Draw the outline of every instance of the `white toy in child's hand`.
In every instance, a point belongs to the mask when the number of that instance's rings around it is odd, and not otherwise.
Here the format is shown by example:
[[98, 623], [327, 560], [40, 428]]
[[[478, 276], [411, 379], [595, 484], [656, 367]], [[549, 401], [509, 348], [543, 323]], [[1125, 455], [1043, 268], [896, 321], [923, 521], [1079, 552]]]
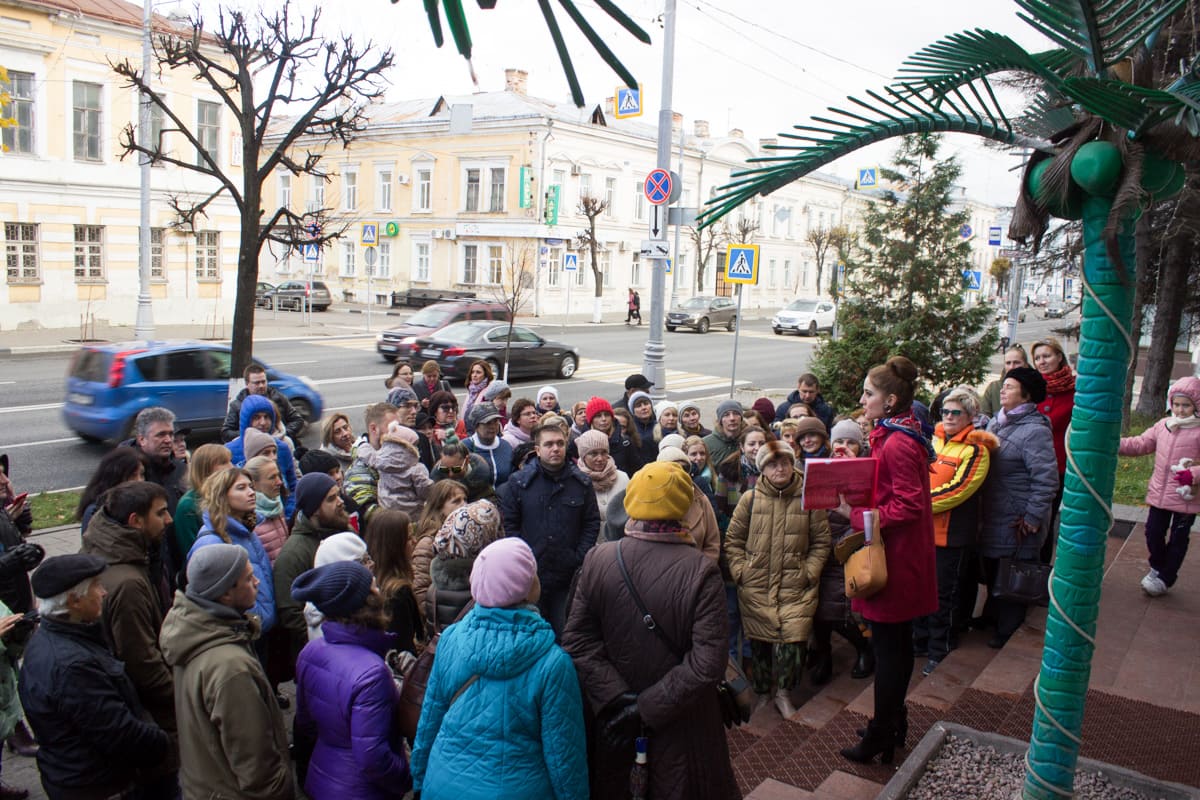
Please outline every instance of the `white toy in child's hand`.
[[[1195, 463], [1193, 459], [1189, 458], [1183, 458], [1176, 464], [1170, 465], [1170, 469], [1173, 478], [1177, 478], [1180, 473], [1191, 468]], [[1190, 483], [1181, 483], [1175, 490], [1178, 495], [1186, 501], [1190, 501], [1194, 498], [1195, 494], [1194, 486]]]

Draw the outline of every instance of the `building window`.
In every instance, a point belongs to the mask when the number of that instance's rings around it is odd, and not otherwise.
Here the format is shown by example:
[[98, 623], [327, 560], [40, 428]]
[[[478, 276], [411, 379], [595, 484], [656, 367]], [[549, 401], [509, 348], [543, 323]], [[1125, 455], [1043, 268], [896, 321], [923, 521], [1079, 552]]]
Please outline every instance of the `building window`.
[[547, 267], [547, 285], [550, 287], [560, 287], [562, 269], [562, 258], [563, 252], [562, 248], [551, 247], [548, 252]]
[[0, 141], [9, 152], [27, 154], [32, 154], [34, 150], [34, 85], [32, 73], [9, 71], [8, 91], [12, 102], [0, 106], [0, 119], [8, 119], [12, 121], [12, 126], [0, 128]]
[[808, 262], [805, 262], [802, 267], [800, 279], [800, 287], [806, 289], [808, 286], [808, 278], [809, 266]]
[[414, 244], [414, 254], [413, 281], [428, 282], [430, 279], [430, 243], [426, 242], [418, 242]]
[[342, 180], [342, 200], [343, 208], [349, 210], [357, 209], [358, 201], [357, 169], [348, 169], [343, 171]]
[[646, 221], [646, 200], [644, 192], [645, 185], [643, 181], [636, 181], [635, 210], [635, 216], [637, 221]]
[[579, 202], [581, 206], [585, 198], [592, 198], [592, 188], [591, 184], [592, 178], [591, 174], [583, 173], [579, 177]]
[[473, 285], [478, 283], [478, 246], [473, 244], [469, 244], [463, 246], [463, 256], [460, 283], [464, 284]]
[[416, 170], [416, 175], [415, 210], [422, 211], [432, 211], [432, 169], [425, 168]]
[[103, 246], [103, 226], [74, 225], [74, 243], [75, 277], [77, 281], [104, 281]]
[[220, 231], [199, 231], [196, 235], [195, 271], [196, 280], [215, 281], [220, 279]]
[[630, 281], [633, 286], [642, 286], [642, 264], [639, 252], [634, 252], [632, 256], [631, 273], [631, 277]]
[[611, 252], [608, 249], [599, 251], [598, 256], [598, 262], [602, 277], [603, 288], [612, 288]]
[[164, 228], [151, 228], [150, 235], [150, 276], [152, 280], [160, 281], [164, 281], [166, 277], [164, 267], [163, 256]]
[[604, 200], [606, 204], [605, 216], [612, 218], [615, 214], [616, 179], [608, 176], [605, 180], [605, 191]]
[[348, 241], [343, 241], [342, 245], [341, 276], [348, 277], [353, 277], [356, 272], [356, 252], [357, 248], [356, 243]]
[[[150, 131], [149, 140], [142, 143], [152, 149], [156, 149], [165, 154], [166, 149], [163, 137], [163, 131], [165, 118], [165, 114], [161, 106], [151, 102], [150, 111]], [[160, 167], [165, 166], [162, 162], [155, 161], [152, 165]]]
[[496, 245], [490, 245], [488, 248], [488, 262], [487, 283], [494, 285], [499, 285], [503, 284], [504, 276], [504, 250], [502, 246]]
[[785, 259], [783, 263], [783, 285], [785, 289], [789, 288], [792, 283], [792, 263], [789, 259]]
[[205, 152], [212, 162], [219, 164], [220, 116], [220, 104], [201, 100], [197, 106], [197, 136], [202, 152], [197, 154], [197, 166], [203, 166], [208, 163], [204, 156]]
[[288, 173], [279, 173], [279, 193], [280, 207], [285, 208], [290, 208], [292, 201], [292, 175]]
[[490, 198], [489, 209], [492, 212], [503, 212], [505, 208], [506, 172], [506, 168], [490, 168], [490, 187], [489, 194]]
[[378, 257], [375, 272], [375, 276], [385, 278], [390, 277], [391, 245], [391, 241], [380, 241], [378, 245], [377, 252]]
[[102, 87], [98, 84], [75, 81], [73, 85], [73, 122], [74, 156], [76, 160], [101, 161], [101, 99]]
[[574, 282], [577, 287], [585, 286], [586, 282], [586, 277], [591, 274], [591, 270], [590, 265], [585, 264], [585, 252], [578, 252], [578, 267], [574, 274]]
[[392, 208], [392, 180], [393, 174], [391, 169], [381, 169], [377, 171], [377, 179], [378, 189], [377, 194], [378, 208], [383, 211], [390, 211]]
[[686, 254], [679, 253], [673, 262], [674, 268], [678, 272], [676, 285], [685, 289], [689, 288], [687, 266], [687, 259]]
[[310, 178], [310, 192], [307, 207], [307, 212], [314, 213], [324, 209], [325, 203], [325, 185], [323, 176], [313, 175]]
[[771, 258], [768, 262], [768, 288], [775, 288], [777, 283], [776, 275], [777, 265], [776, 259]]
[[7, 277], [8, 283], [36, 282], [40, 280], [40, 272], [38, 256], [38, 225], [29, 223], [5, 223], [4, 228], [6, 241], [5, 246]]
[[480, 210], [481, 187], [481, 170], [477, 168], [471, 168], [466, 170], [466, 180], [464, 210], [470, 212], [476, 212]]

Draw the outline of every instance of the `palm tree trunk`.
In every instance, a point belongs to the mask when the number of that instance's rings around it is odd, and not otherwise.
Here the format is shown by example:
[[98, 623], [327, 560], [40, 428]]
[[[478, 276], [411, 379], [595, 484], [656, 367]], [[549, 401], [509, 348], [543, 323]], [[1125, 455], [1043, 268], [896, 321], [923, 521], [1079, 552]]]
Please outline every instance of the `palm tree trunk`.
[[[1122, 418], [1123, 383], [1131, 356], [1132, 284], [1124, 285], [1107, 252], [1102, 233], [1111, 209], [1111, 199], [1090, 197], [1084, 202], [1084, 276], [1083, 315], [1074, 410], [1067, 436], [1068, 461], [1058, 543], [1051, 580], [1052, 601], [1047, 620], [1042, 665], [1034, 690], [1037, 701], [1022, 795], [1029, 800], [1056, 800], [1071, 796], [1081, 734], [1085, 695], [1089, 682], [1107, 538], [1111, 523], [1111, 507]], [[1126, 223], [1121, 232], [1118, 245], [1125, 265], [1136, 264], [1133, 223]]]

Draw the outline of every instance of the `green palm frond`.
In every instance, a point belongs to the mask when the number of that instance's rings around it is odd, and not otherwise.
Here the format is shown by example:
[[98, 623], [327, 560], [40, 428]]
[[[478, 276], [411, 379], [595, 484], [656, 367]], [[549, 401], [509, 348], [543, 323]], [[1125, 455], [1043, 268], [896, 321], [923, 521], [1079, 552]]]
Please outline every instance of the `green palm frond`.
[[754, 158], [749, 161], [763, 166], [734, 173], [730, 182], [724, 185], [699, 217], [700, 226], [706, 228], [757, 194], [765, 195], [864, 146], [887, 139], [915, 133], [968, 133], [1008, 144], [1020, 142], [1022, 138], [1000, 108], [986, 81], [982, 81], [983, 93], [971, 85], [941, 93], [922, 93], [920, 87], [904, 85], [898, 89], [886, 88], [886, 95], [868, 91], [869, 101], [853, 97], [847, 98], [863, 111], [851, 111], [830, 107], [833, 117], [815, 116], [811, 120], [819, 125], [795, 125], [794, 129], [803, 133], [780, 133], [781, 138], [808, 143], [797, 145], [772, 145], [765, 149], [783, 152], [792, 151], [790, 155]]
[[1057, 134], [1078, 122], [1078, 118], [1072, 107], [1073, 103], [1058, 92], [1050, 90], [1041, 91], [1031, 99], [1022, 116], [1014, 120], [1015, 127], [1023, 134], [1034, 138], [1050, 140], [1054, 138]]
[[1168, 118], [1187, 106], [1176, 94], [1138, 86], [1115, 80], [1096, 78], [1070, 78], [1063, 85], [1063, 92], [1087, 111], [1115, 125], [1136, 133]]
[[1074, 54], [1062, 48], [1040, 53], [1030, 53], [1006, 35], [980, 29], [953, 34], [922, 49], [906, 60], [900, 68], [896, 85], [912, 85], [926, 83], [939, 86], [960, 86], [982, 77], [1003, 71], [1019, 71], [1031, 73], [1050, 85], [1056, 85], [1078, 59]]
[[[631, 88], [637, 88], [636, 79], [577, 8], [575, 0], [558, 0], [559, 4], [595, 49], [605, 63]], [[563, 35], [549, 0], [537, 0], [567, 78], [574, 103], [578, 106], [584, 105], [584, 97]], [[466, 59], [471, 59], [473, 45], [463, 5], [464, 0], [440, 0], [457, 51]], [[641, 42], [650, 44], [650, 36], [612, 0], [594, 0], [596, 6]], [[444, 37], [437, 0], [422, 0], [437, 47], [444, 46]], [[487, 11], [494, 7], [496, 0], [477, 0], [479, 6]]]
[[1185, 5], [1188, 0], [1014, 0], [1026, 13], [1017, 15], [1044, 35], [1085, 61], [1092, 76], [1102, 76], [1108, 68], [1124, 59], [1158, 30], [1165, 20]]

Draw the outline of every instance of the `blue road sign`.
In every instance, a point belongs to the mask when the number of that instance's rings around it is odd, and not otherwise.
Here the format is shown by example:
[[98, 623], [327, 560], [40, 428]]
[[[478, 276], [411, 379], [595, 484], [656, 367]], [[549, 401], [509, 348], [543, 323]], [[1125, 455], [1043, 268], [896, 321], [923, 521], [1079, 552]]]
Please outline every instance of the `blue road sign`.
[[857, 172], [858, 174], [857, 184], [859, 189], [878, 188], [878, 172], [877, 167], [868, 167], [866, 168], [859, 168]]
[[303, 260], [306, 262], [314, 263], [319, 261], [319, 248], [317, 244], [305, 244], [302, 246]]
[[988, 246], [1001, 246], [1002, 242], [1002, 228], [999, 226], [989, 226], [988, 241]]
[[361, 228], [361, 232], [360, 243], [364, 246], [372, 246], [377, 244], [378, 240], [378, 227], [376, 223], [362, 223]]
[[574, 253], [565, 253], [563, 260], [563, 270], [573, 272], [578, 270], [578, 255]]
[[968, 239], [972, 237], [973, 233], [972, 227], [968, 223], [961, 226], [959, 233], [961, 238]]
[[668, 202], [672, 193], [673, 183], [670, 173], [664, 169], [658, 168], [651, 171], [647, 176], [644, 186], [644, 193], [651, 204], [662, 205]]
[[632, 89], [626, 86], [617, 87], [614, 112], [614, 116], [618, 119], [625, 119], [642, 115], [641, 86], [636, 89]]
[[758, 279], [759, 251], [759, 245], [741, 244], [731, 244], [728, 249], [727, 260], [726, 281], [731, 283], [756, 284]]
[[981, 271], [964, 270], [963, 274], [966, 281], [968, 290], [977, 291], [981, 290], [982, 286], [981, 279]]

